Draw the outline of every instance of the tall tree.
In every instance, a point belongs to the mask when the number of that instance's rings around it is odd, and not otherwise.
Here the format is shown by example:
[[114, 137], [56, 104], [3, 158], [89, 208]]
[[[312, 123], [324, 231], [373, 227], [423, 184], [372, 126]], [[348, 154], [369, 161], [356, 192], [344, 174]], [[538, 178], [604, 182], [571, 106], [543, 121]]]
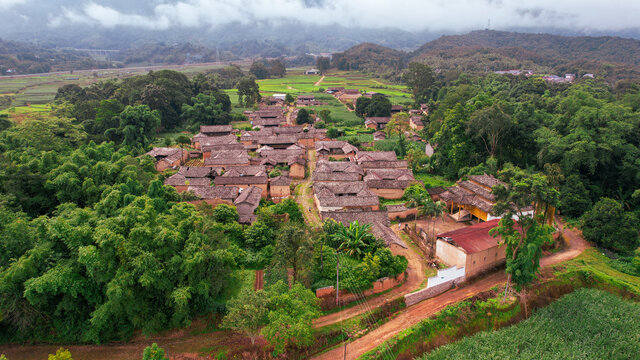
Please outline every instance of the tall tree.
[[640, 241], [638, 233], [640, 229], [637, 216], [631, 212], [625, 212], [621, 203], [609, 198], [602, 198], [596, 203], [592, 209], [585, 213], [582, 220], [584, 224], [582, 228], [585, 239], [605, 248], [621, 253], [630, 254], [640, 246]]
[[330, 68], [331, 64], [331, 59], [327, 57], [322, 57], [322, 56], [317, 58], [316, 62], [316, 66], [322, 75], [324, 75], [326, 71]]
[[300, 224], [288, 223], [280, 228], [277, 232], [274, 253], [274, 260], [278, 263], [291, 268], [293, 272], [293, 282], [298, 281], [301, 268], [308, 264], [312, 256], [313, 248], [313, 244], [308, 233], [308, 229]]
[[126, 145], [135, 146], [146, 146], [150, 143], [152, 135], [161, 124], [160, 113], [156, 110], [152, 110], [146, 105], [140, 105], [136, 106], [127, 106], [116, 118], [119, 123], [119, 129], [110, 129], [105, 132], [105, 136], [110, 140], [121, 141]]
[[207, 125], [226, 125], [232, 120], [229, 114], [223, 110], [223, 106], [219, 103], [214, 94], [198, 94], [197, 96], [192, 98], [193, 105], [184, 104], [182, 107], [182, 117], [186, 122], [192, 126]]
[[245, 76], [239, 80], [236, 86], [238, 90], [239, 104], [246, 106], [252, 106], [260, 101], [259, 87], [254, 76]]
[[312, 123], [311, 117], [308, 110], [304, 108], [300, 108], [302, 109], [299, 109], [296, 117], [296, 123], [300, 125], [303, 124]]
[[548, 225], [547, 217], [552, 216], [548, 209], [557, 206], [559, 192], [551, 186], [546, 176], [539, 173], [531, 173], [508, 164], [499, 174], [506, 185], [501, 184], [494, 187], [492, 191], [496, 199], [496, 203], [493, 209], [492, 215], [502, 217], [497, 228], [491, 229], [492, 236], [501, 236], [501, 245], [506, 246], [506, 261], [507, 283], [505, 287], [505, 297], [512, 281], [524, 302], [526, 314], [526, 286], [534, 280], [538, 270], [543, 245], [552, 242], [553, 227]]
[[272, 60], [269, 64], [269, 75], [273, 77], [278, 77], [280, 78], [286, 75], [286, 67], [282, 59], [276, 59]]
[[419, 63], [413, 62], [408, 65], [407, 70], [403, 73], [402, 78], [404, 82], [413, 94], [415, 103], [420, 104], [424, 103], [430, 99], [432, 94], [435, 90], [435, 79], [433, 72], [429, 66]]
[[305, 346], [313, 344], [315, 338], [312, 320], [320, 315], [318, 300], [313, 292], [302, 285], [298, 283], [292, 285], [290, 289], [281, 280], [266, 290], [269, 295], [269, 301], [268, 324], [262, 329], [262, 333], [265, 337], [275, 348], [275, 354], [281, 354], [288, 345]]
[[512, 125], [511, 117], [505, 113], [500, 104], [495, 104], [489, 107], [475, 111], [471, 116], [468, 125], [467, 130], [470, 136], [480, 138], [486, 150], [490, 157], [496, 157], [496, 151], [500, 148], [502, 138], [508, 134]]
[[269, 71], [265, 65], [263, 61], [259, 61], [257, 60], [252, 63], [252, 64], [249, 71], [256, 79], [265, 79], [269, 78]]
[[261, 328], [267, 324], [268, 318], [268, 303], [267, 294], [262, 290], [255, 291], [251, 289], [243, 289], [237, 297], [231, 299], [227, 304], [227, 314], [223, 319], [221, 326], [230, 329], [243, 333], [250, 337], [252, 344], [254, 344], [256, 338], [260, 333]]

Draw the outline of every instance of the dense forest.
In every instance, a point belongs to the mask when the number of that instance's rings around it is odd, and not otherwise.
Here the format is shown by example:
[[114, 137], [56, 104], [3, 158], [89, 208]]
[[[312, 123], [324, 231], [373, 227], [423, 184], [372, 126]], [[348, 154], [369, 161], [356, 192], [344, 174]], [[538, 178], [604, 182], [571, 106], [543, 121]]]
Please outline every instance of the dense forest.
[[440, 73], [452, 73], [456, 76], [463, 72], [479, 75], [488, 72], [513, 69], [523, 69], [532, 70], [538, 74], [554, 74], [562, 76], [566, 73], [573, 73], [581, 76], [587, 73], [596, 74], [612, 85], [621, 80], [634, 80], [640, 78], [640, 70], [638, 60], [640, 56], [640, 40], [611, 37], [571, 37], [543, 34], [525, 34], [509, 32], [487, 31], [476, 31], [465, 35], [445, 36], [425, 44], [413, 52], [406, 53], [372, 44], [362, 44], [341, 53], [334, 54], [332, 67], [339, 69], [359, 70], [395, 80], [409, 62], [418, 62], [427, 64]]

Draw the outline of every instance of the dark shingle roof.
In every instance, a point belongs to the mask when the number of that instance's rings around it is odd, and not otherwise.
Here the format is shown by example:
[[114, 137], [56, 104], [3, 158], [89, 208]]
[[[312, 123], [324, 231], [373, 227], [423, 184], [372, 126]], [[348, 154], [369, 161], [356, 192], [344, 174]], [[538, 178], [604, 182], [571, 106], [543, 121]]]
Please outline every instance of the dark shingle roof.
[[291, 183], [291, 179], [285, 176], [280, 176], [270, 179], [270, 184], [273, 186], [289, 186]]
[[249, 158], [246, 150], [217, 150], [211, 152], [211, 156], [204, 161], [205, 165], [221, 165], [236, 164], [240, 165], [249, 163]]
[[209, 199], [220, 199], [233, 202], [238, 196], [239, 192], [239, 188], [230, 186], [209, 186], [203, 187], [197, 186], [199, 187], [189, 187], [188, 190], [192, 192], [197, 196], [202, 199], [208, 200]]
[[318, 183], [314, 184], [314, 193], [319, 202], [321, 207], [344, 207], [367, 206], [375, 206], [379, 205], [379, 198], [367, 188], [364, 182], [335, 182], [333, 183]]
[[210, 186], [211, 180], [210, 178], [188, 178], [180, 174], [175, 174], [164, 180], [164, 185], [177, 186], [186, 186], [184, 185], [193, 186]]

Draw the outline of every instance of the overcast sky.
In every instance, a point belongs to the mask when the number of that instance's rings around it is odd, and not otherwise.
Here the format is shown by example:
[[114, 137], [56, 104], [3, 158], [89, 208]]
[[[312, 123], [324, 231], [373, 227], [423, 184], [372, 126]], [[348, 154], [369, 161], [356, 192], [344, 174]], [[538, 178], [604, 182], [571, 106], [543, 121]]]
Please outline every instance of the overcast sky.
[[233, 22], [250, 23], [283, 23], [295, 21], [317, 25], [340, 24], [347, 27], [376, 28], [394, 28], [410, 31], [435, 31], [458, 32], [486, 28], [489, 20], [491, 29], [530, 28], [554, 28], [580, 32], [596, 32], [616, 31], [639, 28], [640, 0], [425, 0], [180, 0], [120, 0], [98, 1], [68, 0], [0, 0], [0, 12], [11, 15], [14, 21], [45, 23], [53, 28], [69, 24], [85, 24], [97, 27], [110, 28], [121, 26], [164, 30], [177, 27], [186, 28], [205, 26], [213, 27]]

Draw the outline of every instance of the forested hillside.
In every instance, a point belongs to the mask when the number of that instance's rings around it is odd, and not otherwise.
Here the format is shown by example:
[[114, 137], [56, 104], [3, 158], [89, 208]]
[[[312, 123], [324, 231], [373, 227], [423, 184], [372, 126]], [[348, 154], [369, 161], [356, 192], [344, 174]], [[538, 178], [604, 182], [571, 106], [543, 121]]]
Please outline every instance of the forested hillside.
[[464, 35], [457, 35], [445, 36], [427, 43], [422, 46], [413, 53], [413, 57], [436, 50], [447, 50], [459, 47], [472, 46], [477, 46], [489, 48], [511, 48], [516, 47], [553, 57], [560, 57], [570, 60], [587, 59], [640, 65], [640, 40], [606, 36], [596, 37], [581, 36], [573, 37], [545, 34], [534, 34], [487, 30], [482, 31], [474, 31]]

